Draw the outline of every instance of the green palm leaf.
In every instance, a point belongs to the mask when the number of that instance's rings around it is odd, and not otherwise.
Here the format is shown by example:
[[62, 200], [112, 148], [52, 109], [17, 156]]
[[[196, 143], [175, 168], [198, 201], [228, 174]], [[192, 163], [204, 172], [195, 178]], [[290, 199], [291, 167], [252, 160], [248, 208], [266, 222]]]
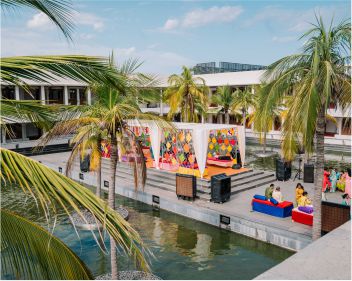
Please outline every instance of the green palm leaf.
[[34, 9], [45, 14], [62, 32], [66, 38], [71, 39], [71, 33], [74, 27], [72, 20], [73, 16], [72, 11], [72, 5], [70, 1], [58, 0], [1, 0], [1, 6], [2, 10], [6, 10], [15, 9], [22, 7], [29, 7]]
[[1, 58], [0, 65], [1, 69], [0, 74], [2, 81], [5, 82], [23, 86], [30, 80], [42, 83], [51, 83], [58, 80], [60, 78], [70, 78], [76, 81], [81, 81], [89, 83], [96, 81], [101, 82], [111, 83], [114, 73], [112, 73], [105, 58], [101, 57], [97, 57], [76, 55], [68, 55], [64, 56], [34, 56], [12, 57]]
[[[106, 202], [94, 195], [91, 191], [72, 180], [34, 160], [4, 148], [0, 148], [1, 164], [1, 171], [0, 176], [3, 182], [1, 188], [15, 188], [12, 186], [19, 186], [24, 193], [31, 194], [37, 200], [38, 204], [44, 212], [48, 220], [57, 213], [57, 206], [63, 209], [69, 217], [72, 209], [81, 215], [81, 208], [86, 209], [93, 214], [115, 240], [122, 250], [130, 256], [138, 267], [144, 270], [149, 270], [149, 266], [144, 256], [144, 252], [148, 254], [139, 235], [118, 213], [107, 206]], [[81, 219], [85, 220], [83, 215]]]
[[41, 280], [45, 279], [52, 280], [58, 279], [71, 280], [90, 280], [94, 278], [89, 270], [76, 254], [57, 238], [41, 227], [24, 218], [13, 213], [7, 210], [1, 209], [1, 252], [2, 276], [8, 275], [18, 279], [37, 279]]

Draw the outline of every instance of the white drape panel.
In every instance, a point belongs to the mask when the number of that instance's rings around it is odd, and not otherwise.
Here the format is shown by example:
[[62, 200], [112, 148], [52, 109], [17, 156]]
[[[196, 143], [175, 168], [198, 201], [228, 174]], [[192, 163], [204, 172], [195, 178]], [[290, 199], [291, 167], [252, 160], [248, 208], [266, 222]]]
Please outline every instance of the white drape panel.
[[208, 144], [209, 130], [201, 128], [192, 129], [193, 145], [197, 162], [201, 177], [202, 179], [205, 170], [207, 155]]
[[161, 139], [162, 129], [158, 127], [156, 123], [155, 124], [154, 122], [149, 125], [150, 130], [150, 134], [151, 144], [153, 152], [155, 164], [155, 166], [158, 170], [159, 168], [159, 163], [160, 151], [160, 147]]
[[243, 166], [245, 162], [245, 151], [246, 147], [245, 142], [245, 130], [244, 126], [237, 126], [238, 133], [237, 137], [238, 137], [239, 148], [241, 157], [242, 165]]

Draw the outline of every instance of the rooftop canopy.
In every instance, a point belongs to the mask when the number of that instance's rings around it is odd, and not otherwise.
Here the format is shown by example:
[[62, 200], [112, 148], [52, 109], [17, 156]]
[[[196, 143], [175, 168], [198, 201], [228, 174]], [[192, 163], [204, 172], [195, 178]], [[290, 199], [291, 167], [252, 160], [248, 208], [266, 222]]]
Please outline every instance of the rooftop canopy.
[[[202, 178], [204, 173], [207, 159], [208, 143], [210, 131], [216, 131], [225, 129], [228, 130], [234, 128], [238, 140], [238, 144], [242, 160], [244, 164], [245, 158], [245, 142], [244, 127], [235, 125], [225, 124], [192, 123], [172, 122], [171, 124], [174, 129], [179, 130], [188, 130], [192, 131], [192, 135], [194, 151], [200, 173]], [[161, 145], [162, 135], [163, 130], [172, 130], [171, 127], [166, 128], [162, 128], [162, 126], [154, 121], [149, 121], [143, 120], [139, 121], [135, 120], [129, 120], [128, 123], [129, 126], [148, 127], [150, 132], [151, 144], [153, 150], [154, 156], [154, 160], [157, 168], [159, 167], [160, 145]]]

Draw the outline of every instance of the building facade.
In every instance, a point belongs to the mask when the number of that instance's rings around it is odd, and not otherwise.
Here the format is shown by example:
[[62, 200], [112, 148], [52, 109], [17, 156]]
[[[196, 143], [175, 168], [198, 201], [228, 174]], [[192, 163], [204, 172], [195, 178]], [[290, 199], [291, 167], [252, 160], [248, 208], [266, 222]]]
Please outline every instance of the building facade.
[[[71, 105], [92, 104], [92, 94], [87, 84], [68, 79], [59, 79], [49, 84], [26, 81], [30, 88], [30, 93], [28, 93], [18, 86], [1, 84], [1, 97], [10, 99], [21, 100], [40, 100], [42, 104], [46, 104], [50, 105], [55, 104]], [[336, 122], [329, 120], [326, 122], [325, 133], [325, 141], [326, 147], [332, 150], [341, 150], [347, 152], [351, 150], [351, 120], [350, 111], [345, 113], [339, 105], [329, 104], [328, 114], [334, 117]], [[263, 70], [257, 70], [253, 71], [243, 71], [196, 75], [204, 79], [211, 92], [209, 97], [215, 93], [218, 87], [226, 85], [230, 86], [232, 90], [243, 89], [246, 87], [251, 87], [254, 95], [254, 86], [260, 84]], [[19, 122], [18, 120], [6, 120], [12, 131], [11, 137], [2, 127], [1, 134], [1, 146], [12, 149], [35, 146], [43, 132], [30, 123]], [[156, 113], [162, 116], [166, 116], [169, 111], [169, 107], [161, 101], [158, 103], [140, 104], [142, 111]], [[267, 143], [279, 145], [281, 141], [281, 120], [274, 120], [272, 129], [267, 135]], [[218, 106], [215, 104], [211, 104], [207, 115], [201, 122], [208, 123], [224, 123], [224, 115], [217, 113]], [[249, 141], [258, 142], [259, 138], [259, 134], [253, 131], [253, 124], [246, 126], [246, 136]], [[160, 77], [160, 84], [159, 88], [161, 98], [163, 92], [168, 86], [167, 77]], [[242, 120], [236, 119], [234, 115], [230, 115], [230, 124], [240, 125]], [[53, 142], [56, 144], [67, 143], [69, 138], [64, 137]]]
[[[40, 83], [32, 81], [25, 81], [29, 88], [29, 91], [26, 91], [22, 88], [18, 86], [1, 83], [1, 90], [0, 94], [2, 98], [17, 100], [40, 100], [42, 105], [55, 105], [59, 104], [66, 105], [72, 105], [91, 104], [92, 100], [90, 90], [87, 84], [68, 79], [59, 78], [48, 85], [48, 83]], [[42, 136], [43, 132], [32, 123], [14, 119], [5, 119], [8, 129], [1, 128], [1, 145], [6, 148], [10, 149], [32, 147], [36, 145], [38, 139]], [[53, 144], [58, 144], [67, 143], [69, 138], [65, 137], [63, 138], [59, 138], [53, 141]]]
[[217, 67], [216, 62], [208, 62], [206, 63], [199, 63], [195, 65], [192, 69], [194, 74], [198, 75], [203, 74], [210, 74], [217, 73], [232, 72], [249, 71], [258, 70], [262, 70], [266, 68], [266, 66], [261, 65], [245, 64], [239, 63], [223, 62], [219, 62], [219, 64]]
[[[325, 145], [327, 149], [334, 151], [341, 151], [350, 152], [351, 148], [351, 111], [345, 111], [338, 105], [332, 103], [329, 105], [328, 112], [329, 115], [333, 116], [336, 122], [329, 120], [326, 122], [325, 131]], [[253, 95], [254, 93], [254, 86], [261, 84], [262, 77], [264, 70], [231, 72], [208, 74], [196, 75], [194, 76], [204, 78], [206, 84], [211, 90], [211, 95], [213, 95], [218, 87], [227, 85], [231, 87], [232, 90], [241, 89], [248, 87], [252, 88]], [[274, 120], [272, 130], [267, 135], [267, 144], [280, 145], [282, 136], [281, 129], [282, 124], [279, 118]], [[207, 123], [224, 123], [224, 115], [215, 113], [218, 108], [216, 104], [211, 104], [207, 116], [203, 121]], [[158, 113], [165, 116], [169, 112], [169, 107], [161, 102], [158, 104], [147, 104], [141, 105], [143, 111]], [[254, 131], [253, 128], [254, 124], [246, 126], [246, 139], [255, 143], [259, 141], [259, 134]], [[236, 119], [234, 115], [230, 115], [230, 124], [241, 125], [241, 119]], [[162, 91], [168, 86], [167, 81], [167, 77], [164, 77], [160, 86]], [[253, 111], [250, 108], [250, 113]]]

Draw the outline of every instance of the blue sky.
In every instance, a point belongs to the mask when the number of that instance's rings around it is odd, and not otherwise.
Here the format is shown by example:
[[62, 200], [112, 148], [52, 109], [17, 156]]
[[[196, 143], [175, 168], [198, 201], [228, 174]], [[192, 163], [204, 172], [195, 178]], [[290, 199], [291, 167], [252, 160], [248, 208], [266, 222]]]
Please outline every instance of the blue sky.
[[333, 15], [336, 22], [351, 17], [350, 1], [189, 1], [74, 1], [75, 13], [72, 17], [76, 25], [73, 35], [74, 43], [68, 43], [56, 28], [48, 20], [45, 16], [30, 9], [24, 9], [19, 12], [2, 14], [1, 25], [1, 56], [64, 54], [108, 55], [113, 49], [119, 61], [133, 56], [145, 62], [141, 70], [152, 73], [163, 74], [179, 73], [182, 65], [191, 66], [199, 62], [224, 61], [267, 65], [284, 56], [297, 52], [303, 42], [298, 40], [300, 34], [309, 28], [309, 22], [315, 22], [314, 13], [320, 13], [328, 23]]

